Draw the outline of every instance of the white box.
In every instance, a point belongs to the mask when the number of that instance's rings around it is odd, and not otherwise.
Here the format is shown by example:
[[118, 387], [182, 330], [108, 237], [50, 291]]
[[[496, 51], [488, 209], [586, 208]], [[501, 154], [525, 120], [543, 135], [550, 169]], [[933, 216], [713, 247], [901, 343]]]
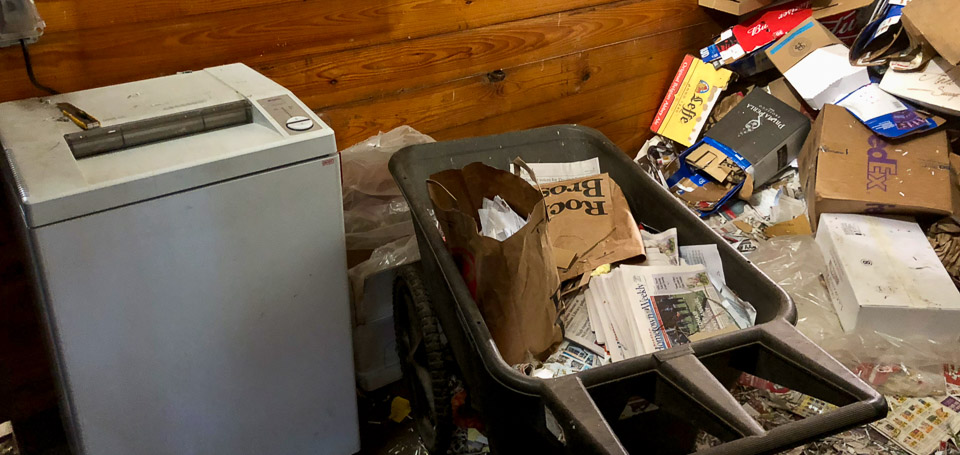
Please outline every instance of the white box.
[[357, 308], [357, 324], [355, 324], [353, 334], [355, 371], [358, 385], [364, 391], [373, 391], [401, 379], [402, 374], [396, 348], [392, 295], [396, 269], [390, 269], [375, 274], [365, 279], [363, 300]]
[[874, 331], [900, 337], [922, 336], [933, 339], [956, 338], [960, 325], [960, 294], [917, 223], [855, 214], [822, 214], [815, 239], [822, 251], [827, 264], [826, 279], [830, 297], [845, 331], [869, 332]]
[[358, 386], [363, 390], [368, 392], [376, 390], [389, 384], [398, 381], [402, 378], [402, 374], [396, 348], [393, 315], [389, 316], [354, 327], [355, 367]]

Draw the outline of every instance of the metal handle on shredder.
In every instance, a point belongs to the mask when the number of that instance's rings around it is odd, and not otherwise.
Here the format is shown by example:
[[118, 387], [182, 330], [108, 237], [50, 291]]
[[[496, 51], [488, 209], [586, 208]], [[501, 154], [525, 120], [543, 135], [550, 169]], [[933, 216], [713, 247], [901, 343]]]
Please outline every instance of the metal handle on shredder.
[[65, 140], [76, 159], [80, 159], [121, 150], [142, 145], [252, 122], [252, 105], [247, 99], [232, 102], [113, 126], [94, 128], [64, 135]]

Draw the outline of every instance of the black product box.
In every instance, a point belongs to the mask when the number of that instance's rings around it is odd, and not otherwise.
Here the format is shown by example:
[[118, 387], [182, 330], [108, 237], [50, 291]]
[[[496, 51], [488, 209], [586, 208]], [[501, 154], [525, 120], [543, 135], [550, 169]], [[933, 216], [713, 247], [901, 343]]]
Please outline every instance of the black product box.
[[719, 121], [707, 132], [706, 136], [728, 147], [751, 163], [753, 168], [754, 186], [758, 187], [773, 178], [797, 157], [811, 128], [811, 123], [807, 117], [771, 95], [758, 88], [753, 90], [730, 112]]

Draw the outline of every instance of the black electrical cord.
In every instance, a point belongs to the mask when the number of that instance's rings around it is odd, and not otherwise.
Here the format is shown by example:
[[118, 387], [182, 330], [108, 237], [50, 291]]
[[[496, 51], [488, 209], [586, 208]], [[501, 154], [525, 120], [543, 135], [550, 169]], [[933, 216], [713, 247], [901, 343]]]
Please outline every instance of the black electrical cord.
[[39, 83], [36, 78], [34, 73], [30, 56], [25, 39], [20, 40], [25, 66], [30, 82], [37, 88], [46, 92], [51, 95], [59, 94], [59, 92], [53, 89]]

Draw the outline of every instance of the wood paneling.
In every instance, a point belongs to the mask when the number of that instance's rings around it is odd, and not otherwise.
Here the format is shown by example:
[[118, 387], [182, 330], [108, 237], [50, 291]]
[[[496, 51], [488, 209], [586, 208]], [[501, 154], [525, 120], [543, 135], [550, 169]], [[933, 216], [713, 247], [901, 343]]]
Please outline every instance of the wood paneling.
[[[39, 43], [31, 46], [35, 71], [40, 82], [65, 92], [242, 61], [291, 89], [335, 128], [341, 148], [405, 123], [441, 139], [490, 134], [556, 123], [577, 123], [597, 128], [632, 156], [649, 135], [648, 126], [683, 53], [696, 51], [723, 28], [717, 17], [699, 8], [695, 0], [200, 0], [36, 0], [49, 27]], [[24, 271], [25, 259], [12, 239], [10, 212], [3, 212], [0, 228], [0, 316], [9, 324], [0, 340], [0, 359], [0, 422], [15, 413], [20, 418], [52, 405], [54, 395], [39, 324]], [[0, 102], [40, 95], [28, 82], [18, 47], [0, 49]]]
[[537, 105], [431, 133], [438, 140], [493, 134], [497, 132], [518, 130], [560, 123], [572, 123], [595, 127], [605, 125], [649, 111], [651, 104], [658, 102], [662, 95], [651, 88], [658, 88], [668, 83], [674, 75], [673, 71], [664, 70], [644, 76], [626, 80], [587, 92], [582, 92], [548, 103]]
[[[122, 25], [167, 19], [183, 18], [187, 16], [245, 9], [266, 6], [276, 6], [288, 3], [303, 3], [305, 0], [217, 0], [195, 1], [170, 0], [138, 1], [110, 1], [40, 0], [37, 3], [38, 10], [44, 20], [49, 31], [58, 32], [105, 27], [114, 27]], [[335, 6], [343, 2], [324, 2]]]
[[618, 145], [624, 153], [633, 158], [647, 140], [654, 135], [649, 128], [656, 113], [656, 109], [652, 109], [645, 112], [640, 112], [628, 117], [613, 122], [594, 126], [614, 143]]
[[[416, 90], [406, 90], [394, 96], [380, 97], [318, 110], [335, 130], [340, 144], [346, 146], [401, 125], [410, 125], [421, 131], [431, 133], [478, 121], [489, 117], [555, 101], [565, 97], [665, 70], [665, 66], [650, 63], [662, 61], [680, 61], [686, 51], [710, 37], [710, 28], [701, 24], [688, 27], [675, 35], [662, 33], [621, 42], [495, 72], [480, 74]], [[638, 93], [662, 97], [661, 88], [658, 84], [647, 84], [625, 96], [634, 96]], [[650, 110], [648, 98], [644, 98], [641, 109]]]
[[[701, 24], [709, 20], [696, 3], [671, 0], [656, 0], [644, 1], [628, 0], [599, 7], [546, 17], [540, 17], [472, 30], [405, 42], [392, 43], [359, 51], [341, 52], [317, 58], [299, 59], [290, 63], [261, 66], [264, 73], [295, 92], [308, 104], [316, 108], [390, 94], [482, 73], [578, 52], [605, 45], [680, 29], [691, 24]], [[677, 39], [687, 30], [662, 39]]]
[[[319, 57], [327, 53], [450, 33], [533, 16], [549, 15], [569, 9], [602, 4], [604, 0], [537, 1], [483, 0], [347, 0], [278, 3], [182, 17], [172, 16], [145, 22], [122, 21], [97, 27], [59, 30], [51, 26], [32, 50], [35, 70], [42, 82], [61, 91], [71, 91], [240, 61], [256, 66], [266, 66], [278, 61], [300, 58], [300, 62], [333, 61], [344, 57]], [[39, 95], [24, 77], [20, 52], [15, 48], [0, 50], [0, 101]], [[115, 6], [105, 0], [68, 2], [75, 5], [105, 6], [137, 10], [150, 2], [142, 0], [127, 0]]]

